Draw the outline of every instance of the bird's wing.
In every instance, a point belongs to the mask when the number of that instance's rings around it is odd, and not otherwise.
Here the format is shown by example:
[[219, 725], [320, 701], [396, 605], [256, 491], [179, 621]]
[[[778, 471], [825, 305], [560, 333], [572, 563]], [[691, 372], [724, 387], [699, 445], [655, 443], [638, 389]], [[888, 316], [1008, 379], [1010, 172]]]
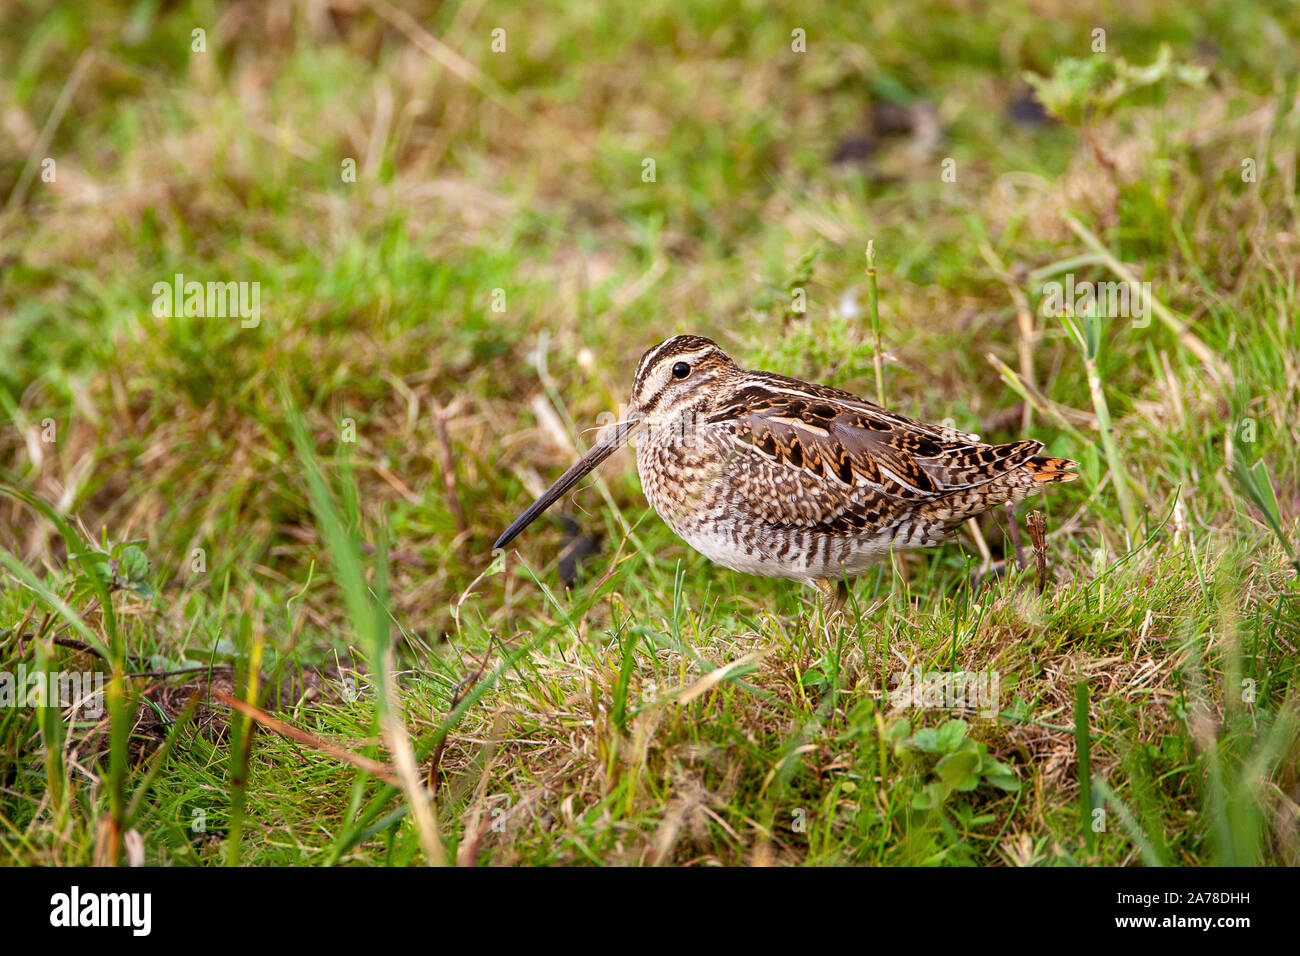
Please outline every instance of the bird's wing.
[[805, 493], [797, 497], [818, 499], [784, 508], [780, 501], [763, 502], [759, 508], [775, 517], [788, 509], [793, 523], [835, 521], [866, 510], [875, 520], [951, 493], [985, 484], [1025, 464], [1043, 445], [1030, 439], [1001, 445], [982, 444], [976, 436], [950, 428], [922, 423], [898, 415], [846, 392], [765, 373], [747, 373], [751, 376], [725, 405], [706, 417], [709, 425], [722, 429], [737, 450], [733, 467], [761, 470], [767, 480]]

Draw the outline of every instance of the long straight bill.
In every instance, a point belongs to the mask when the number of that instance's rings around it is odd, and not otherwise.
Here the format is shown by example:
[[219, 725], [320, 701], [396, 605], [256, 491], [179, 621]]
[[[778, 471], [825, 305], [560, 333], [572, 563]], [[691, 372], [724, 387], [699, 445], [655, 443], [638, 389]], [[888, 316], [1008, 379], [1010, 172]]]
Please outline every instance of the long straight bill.
[[574, 485], [624, 444], [630, 435], [640, 425], [640, 416], [617, 423], [607, 436], [585, 454], [570, 468], [519, 517], [507, 529], [497, 540], [493, 546], [494, 550], [504, 547]]

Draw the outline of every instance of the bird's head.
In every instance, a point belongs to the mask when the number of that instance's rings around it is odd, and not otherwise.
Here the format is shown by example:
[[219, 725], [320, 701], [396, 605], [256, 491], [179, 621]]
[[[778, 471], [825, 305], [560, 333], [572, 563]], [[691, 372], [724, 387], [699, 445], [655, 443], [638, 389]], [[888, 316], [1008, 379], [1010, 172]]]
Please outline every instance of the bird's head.
[[712, 340], [696, 335], [677, 335], [662, 342], [645, 352], [637, 366], [628, 413], [607, 430], [605, 436], [570, 468], [501, 535], [493, 547], [503, 547], [580, 480], [624, 444], [635, 431], [642, 427], [654, 429], [669, 426], [686, 428], [711, 409], [719, 393], [718, 385], [739, 371], [736, 365]]
[[702, 414], [712, 408], [720, 392], [718, 387], [740, 370], [732, 360], [713, 340], [696, 335], [686, 334], [672, 337], [647, 350], [640, 360], [633, 381], [629, 412], [651, 428], [679, 421], [685, 417]]

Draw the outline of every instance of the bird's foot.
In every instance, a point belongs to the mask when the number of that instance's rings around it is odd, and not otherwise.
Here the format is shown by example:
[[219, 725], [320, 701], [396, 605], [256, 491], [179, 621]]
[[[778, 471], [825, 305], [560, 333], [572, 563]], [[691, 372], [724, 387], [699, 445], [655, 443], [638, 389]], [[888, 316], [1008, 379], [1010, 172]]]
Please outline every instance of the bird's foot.
[[822, 625], [829, 640], [830, 628], [834, 625], [843, 623], [844, 613], [849, 594], [848, 583], [843, 579], [836, 580], [826, 578], [816, 579], [813, 583], [821, 596]]

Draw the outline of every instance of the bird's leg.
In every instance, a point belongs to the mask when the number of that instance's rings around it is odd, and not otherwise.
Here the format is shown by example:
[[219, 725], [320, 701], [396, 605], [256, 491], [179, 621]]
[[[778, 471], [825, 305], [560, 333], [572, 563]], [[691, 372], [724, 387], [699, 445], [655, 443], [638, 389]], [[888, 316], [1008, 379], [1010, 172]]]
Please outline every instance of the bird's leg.
[[836, 580], [825, 578], [815, 579], [813, 583], [823, 598], [823, 606], [829, 610], [827, 621], [842, 613], [848, 598], [849, 591], [847, 583], [843, 578]]
[[831, 632], [845, 622], [841, 620], [848, 597], [848, 585], [844, 579], [819, 578], [811, 582], [821, 595], [821, 618], [820, 627], [825, 647], [834, 646], [835, 640]]
[[848, 602], [849, 594], [849, 586], [847, 581], [842, 578], [836, 581], [836, 592], [833, 602], [833, 609], [835, 613], [843, 613]]

